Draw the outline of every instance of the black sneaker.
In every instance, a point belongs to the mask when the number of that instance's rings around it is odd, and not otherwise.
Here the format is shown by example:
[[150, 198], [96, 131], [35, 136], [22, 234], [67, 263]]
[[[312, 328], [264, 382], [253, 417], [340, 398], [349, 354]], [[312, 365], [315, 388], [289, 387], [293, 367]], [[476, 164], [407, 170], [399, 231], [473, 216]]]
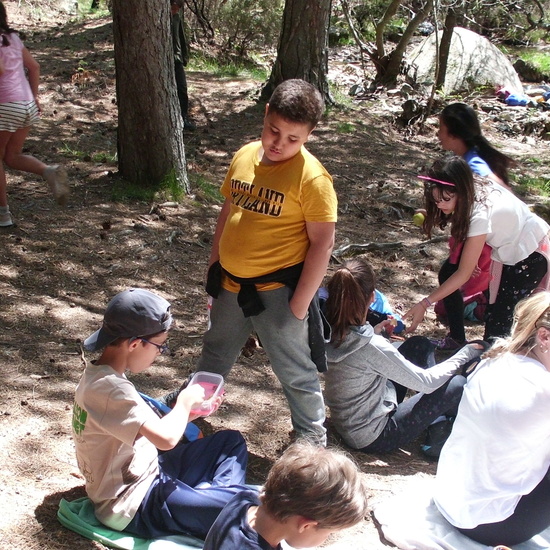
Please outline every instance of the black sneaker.
[[183, 381], [182, 385], [178, 389], [168, 393], [158, 399], [159, 402], [168, 407], [172, 409], [175, 404], [178, 397], [182, 390], [184, 390], [188, 385], [194, 373], [192, 373]]
[[195, 131], [197, 128], [196, 124], [192, 121], [186, 118], [185, 120], [184, 118], [184, 130], [191, 131]]

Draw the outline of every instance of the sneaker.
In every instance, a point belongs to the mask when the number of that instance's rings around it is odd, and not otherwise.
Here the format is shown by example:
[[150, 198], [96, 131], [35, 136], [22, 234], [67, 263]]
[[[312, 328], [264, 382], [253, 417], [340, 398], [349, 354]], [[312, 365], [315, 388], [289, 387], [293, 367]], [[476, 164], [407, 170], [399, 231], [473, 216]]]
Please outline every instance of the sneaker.
[[194, 373], [191, 373], [183, 382], [181, 386], [177, 389], [159, 398], [158, 401], [163, 404], [170, 408], [173, 408], [179, 395], [181, 391], [187, 387]]
[[0, 227], [10, 227], [14, 225], [13, 222], [10, 211], [6, 213], [0, 213]]
[[43, 175], [57, 203], [62, 206], [66, 205], [70, 191], [68, 181], [68, 176], [65, 168], [59, 165], [53, 165], [46, 168]]
[[187, 119], [184, 119], [184, 130], [193, 131], [195, 131], [197, 127], [195, 123], [189, 119], [185, 118]]
[[430, 341], [436, 346], [436, 350], [443, 351], [455, 351], [463, 347], [467, 343], [466, 341], [460, 342], [456, 340], [449, 335], [444, 338], [439, 340], [433, 339]]

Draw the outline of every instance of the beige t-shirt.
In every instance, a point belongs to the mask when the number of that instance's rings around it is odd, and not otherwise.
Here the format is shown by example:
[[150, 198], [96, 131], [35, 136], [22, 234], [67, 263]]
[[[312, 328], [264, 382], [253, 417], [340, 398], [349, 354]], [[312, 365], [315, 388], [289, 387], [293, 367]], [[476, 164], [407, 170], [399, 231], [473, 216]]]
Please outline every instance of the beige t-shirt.
[[116, 530], [122, 530], [130, 523], [150, 486], [158, 472], [158, 452], [155, 446], [145, 438], [138, 435], [141, 426], [156, 415], [140, 396], [131, 382], [108, 366], [88, 364], [76, 389], [72, 425], [78, 466], [86, 481], [86, 492], [94, 504], [96, 517], [104, 524]]
[[[221, 189], [222, 194], [231, 201], [229, 214], [219, 243], [220, 261], [225, 270], [239, 277], [248, 278], [261, 276], [299, 263], [304, 260], [310, 244], [306, 229], [306, 222], [337, 222], [337, 200], [331, 177], [318, 160], [303, 147], [297, 155], [287, 161], [274, 165], [261, 164], [259, 156], [262, 142], [256, 141], [243, 146], [235, 155]], [[223, 286], [230, 290], [238, 290], [238, 285], [226, 280]]]

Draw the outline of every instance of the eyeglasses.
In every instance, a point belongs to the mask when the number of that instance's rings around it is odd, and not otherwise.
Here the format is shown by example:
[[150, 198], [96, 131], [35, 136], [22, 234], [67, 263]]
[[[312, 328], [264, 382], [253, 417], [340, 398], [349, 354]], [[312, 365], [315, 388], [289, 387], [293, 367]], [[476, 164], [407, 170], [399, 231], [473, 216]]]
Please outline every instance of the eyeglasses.
[[141, 337], [137, 338], [142, 341], [152, 345], [156, 347], [161, 355], [169, 353], [170, 350], [169, 347], [166, 343], [162, 344], [158, 344]]
[[443, 197], [443, 196], [438, 199], [432, 196], [432, 201], [437, 205], [441, 203], [446, 203], [451, 201], [454, 197]]

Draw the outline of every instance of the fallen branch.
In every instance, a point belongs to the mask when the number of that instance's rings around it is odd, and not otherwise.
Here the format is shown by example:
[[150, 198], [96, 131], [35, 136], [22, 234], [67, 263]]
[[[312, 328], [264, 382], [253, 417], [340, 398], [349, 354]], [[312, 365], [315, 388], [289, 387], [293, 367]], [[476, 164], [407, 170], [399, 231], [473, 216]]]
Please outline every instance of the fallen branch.
[[365, 251], [380, 250], [397, 249], [403, 246], [403, 242], [397, 242], [381, 243], [371, 242], [362, 244], [352, 243], [345, 245], [333, 251], [332, 256], [337, 257], [341, 256], [346, 253], [360, 253]]
[[[354, 254], [358, 254], [367, 251], [374, 251], [398, 249], [404, 246], [403, 242], [388, 242], [386, 243], [370, 242], [368, 243], [350, 243], [337, 249], [332, 252], [332, 257], [336, 259], [341, 256], [347, 253]], [[437, 236], [429, 240], [419, 243], [418, 246], [422, 247], [429, 244], [433, 244], [441, 242], [446, 242], [449, 236], [443, 235], [440, 236]]]

